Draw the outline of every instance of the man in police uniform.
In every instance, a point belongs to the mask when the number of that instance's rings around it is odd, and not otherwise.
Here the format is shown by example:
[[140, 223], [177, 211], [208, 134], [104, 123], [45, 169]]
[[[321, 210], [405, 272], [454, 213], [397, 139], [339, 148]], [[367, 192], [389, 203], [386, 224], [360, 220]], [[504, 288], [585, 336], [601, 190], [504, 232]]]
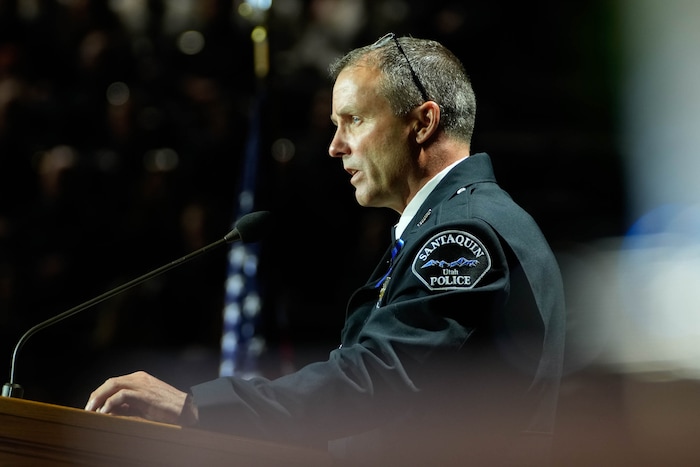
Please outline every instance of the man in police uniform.
[[328, 442], [333, 457], [350, 465], [452, 465], [543, 464], [542, 456], [553, 430], [564, 343], [564, 298], [560, 274], [554, 255], [536, 224], [496, 183], [489, 156], [469, 153], [476, 106], [470, 83], [460, 61], [439, 43], [389, 34], [373, 44], [350, 52], [331, 66], [334, 83], [331, 119], [337, 128], [328, 153], [342, 162], [361, 206], [390, 208], [400, 214], [391, 248], [365, 285], [350, 298], [341, 345], [330, 353], [327, 361], [314, 363], [277, 380], [221, 378], [193, 387], [187, 394], [142, 372], [110, 379], [92, 393], [86, 409], [141, 417], [248, 436], [300, 443]]

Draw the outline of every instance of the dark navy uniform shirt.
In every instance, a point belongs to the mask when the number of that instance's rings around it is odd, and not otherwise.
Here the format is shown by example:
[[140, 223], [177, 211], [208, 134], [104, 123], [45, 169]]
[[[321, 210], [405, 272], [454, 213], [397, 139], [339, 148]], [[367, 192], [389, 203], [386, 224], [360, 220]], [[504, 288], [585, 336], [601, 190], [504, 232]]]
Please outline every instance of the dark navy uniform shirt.
[[456, 165], [433, 190], [403, 233], [400, 251], [392, 245], [365, 285], [351, 296], [339, 348], [330, 352], [328, 360], [308, 365], [292, 374], [274, 380], [222, 378], [191, 388], [202, 428], [286, 442], [312, 443], [329, 441], [333, 454], [351, 464], [416, 465], [429, 461], [463, 466], [465, 458], [475, 460], [511, 452], [538, 451], [553, 430], [559, 382], [563, 364], [565, 311], [562, 279], [553, 253], [534, 220], [497, 185], [488, 154], [474, 154]]

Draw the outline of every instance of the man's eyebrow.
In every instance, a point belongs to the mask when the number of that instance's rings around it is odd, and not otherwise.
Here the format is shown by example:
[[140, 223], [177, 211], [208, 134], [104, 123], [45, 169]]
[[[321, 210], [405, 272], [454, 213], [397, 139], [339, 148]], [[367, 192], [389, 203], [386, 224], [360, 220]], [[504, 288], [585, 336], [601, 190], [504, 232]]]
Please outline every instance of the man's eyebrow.
[[338, 119], [339, 119], [345, 116], [353, 114], [352, 113], [352, 111], [348, 106], [341, 108], [336, 111], [332, 113], [330, 117], [334, 124], [337, 124]]

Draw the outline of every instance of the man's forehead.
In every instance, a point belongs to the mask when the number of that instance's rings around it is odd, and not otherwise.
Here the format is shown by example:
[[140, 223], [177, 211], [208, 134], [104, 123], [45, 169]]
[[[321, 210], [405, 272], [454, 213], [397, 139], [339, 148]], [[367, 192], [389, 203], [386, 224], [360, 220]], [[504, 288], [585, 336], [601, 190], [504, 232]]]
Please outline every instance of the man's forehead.
[[355, 66], [345, 69], [339, 74], [333, 88], [333, 102], [357, 99], [375, 97], [377, 96], [377, 85], [379, 74], [377, 69], [364, 66]]

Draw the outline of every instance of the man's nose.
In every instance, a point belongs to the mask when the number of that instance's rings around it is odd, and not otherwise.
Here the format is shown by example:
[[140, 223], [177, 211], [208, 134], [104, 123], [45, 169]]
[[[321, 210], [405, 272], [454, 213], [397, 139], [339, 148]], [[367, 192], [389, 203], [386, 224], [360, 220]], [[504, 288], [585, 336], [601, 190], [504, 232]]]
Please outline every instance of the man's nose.
[[341, 157], [347, 153], [347, 145], [341, 137], [338, 131], [336, 131], [329, 145], [328, 152], [331, 157]]

